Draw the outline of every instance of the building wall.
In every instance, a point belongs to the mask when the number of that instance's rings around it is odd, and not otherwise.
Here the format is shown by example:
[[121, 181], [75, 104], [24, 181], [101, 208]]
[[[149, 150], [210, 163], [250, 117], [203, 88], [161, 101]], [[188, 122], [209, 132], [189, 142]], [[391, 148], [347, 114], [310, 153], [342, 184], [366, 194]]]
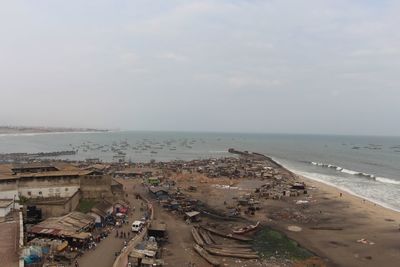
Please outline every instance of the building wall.
[[16, 190], [17, 188], [17, 180], [1, 180], [0, 183], [0, 192], [5, 191]]
[[13, 206], [12, 202], [10, 205], [6, 207], [0, 208], [0, 217], [5, 217], [11, 210]]
[[19, 194], [25, 197], [31, 198], [40, 197], [48, 198], [53, 197], [59, 197], [63, 198], [70, 197], [76, 193], [79, 189], [79, 177], [75, 176], [76, 177], [66, 177], [38, 178], [25, 178], [19, 179], [18, 184], [18, 190]]
[[67, 199], [61, 199], [57, 202], [53, 201], [44, 201], [37, 199], [38, 200], [31, 199], [30, 204], [42, 209], [42, 215], [43, 219], [49, 218], [50, 217], [54, 217], [61, 216], [73, 211], [77, 208], [81, 196], [79, 191], [74, 194], [74, 195]]
[[[109, 198], [113, 196], [111, 187], [112, 183], [112, 178], [108, 175], [93, 175], [79, 176], [50, 177], [24, 177], [17, 180], [0, 181], [0, 198], [14, 198], [18, 199], [19, 196], [23, 196], [27, 198], [68, 198], [74, 195], [79, 189], [83, 198], [93, 199], [98, 198]], [[117, 186], [115, 189], [119, 189]]]
[[18, 199], [18, 190], [17, 181], [15, 180], [1, 180], [0, 183], [0, 198], [3, 199]]
[[19, 188], [19, 192], [18, 193], [22, 196], [29, 198], [52, 198], [50, 197], [59, 198], [66, 198], [70, 197], [76, 193], [79, 189], [79, 186], [65, 186], [61, 187], [57, 186], [53, 186], [51, 187], [47, 187], [25, 188]]
[[82, 176], [80, 182], [80, 188], [82, 195], [83, 198], [91, 199], [96, 198], [102, 198], [111, 196], [111, 176], [107, 175], [90, 175], [86, 176]]
[[0, 198], [3, 199], [14, 199], [15, 196], [15, 200], [16, 200], [20, 199], [18, 197], [18, 191], [19, 190], [16, 189], [12, 190], [0, 191]]

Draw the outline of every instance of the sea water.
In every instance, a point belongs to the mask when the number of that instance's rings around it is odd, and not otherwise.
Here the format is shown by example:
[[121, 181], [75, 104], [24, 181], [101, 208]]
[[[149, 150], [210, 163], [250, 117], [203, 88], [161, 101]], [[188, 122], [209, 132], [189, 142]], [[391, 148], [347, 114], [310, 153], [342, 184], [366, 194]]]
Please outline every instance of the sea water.
[[147, 162], [153, 159], [157, 161], [186, 160], [230, 156], [227, 148], [232, 148], [262, 153], [270, 156], [294, 172], [322, 182], [330, 184], [390, 208], [400, 210], [400, 137], [346, 136], [270, 134], [214, 133], [175, 132], [121, 132], [34, 134], [6, 134], [0, 135], [0, 153], [26, 152], [30, 153], [41, 152], [50, 152], [66, 150], [78, 150], [77, 154], [59, 157], [60, 159], [83, 160], [89, 158], [98, 158], [104, 161], [116, 161], [122, 157], [115, 157], [117, 152], [111, 150], [112, 147], [120, 149], [125, 156], [125, 161], [140, 162]]

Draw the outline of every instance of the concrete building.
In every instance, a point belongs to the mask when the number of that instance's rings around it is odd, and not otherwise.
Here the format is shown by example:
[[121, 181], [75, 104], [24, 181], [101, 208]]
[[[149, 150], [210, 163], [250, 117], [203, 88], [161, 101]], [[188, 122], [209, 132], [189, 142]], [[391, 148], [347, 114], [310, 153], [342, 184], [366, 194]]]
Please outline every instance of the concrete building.
[[37, 208], [41, 209], [43, 218], [46, 218], [64, 215], [75, 210], [77, 207], [81, 198], [80, 191], [76, 191], [75, 194], [70, 197], [58, 198], [30, 198], [28, 204], [34, 206]]
[[68, 198], [75, 194], [80, 189], [80, 178], [88, 174], [90, 171], [83, 171], [69, 164], [58, 164], [57, 166], [40, 164], [28, 164], [16, 166], [9, 164], [0, 164], [0, 198], [12, 198], [19, 199], [20, 197], [31, 198]]
[[0, 199], [0, 218], [6, 217], [11, 211], [13, 209], [13, 205], [14, 203], [13, 199]]
[[116, 182], [108, 175], [97, 169], [81, 169], [71, 164], [60, 162], [49, 164], [39, 163], [18, 165], [6, 164], [0, 164], [0, 199], [26, 199], [29, 205], [35, 205], [42, 209], [44, 219], [51, 216], [61, 216], [76, 209], [81, 198], [90, 199], [109, 199], [118, 198], [122, 191], [122, 185]]

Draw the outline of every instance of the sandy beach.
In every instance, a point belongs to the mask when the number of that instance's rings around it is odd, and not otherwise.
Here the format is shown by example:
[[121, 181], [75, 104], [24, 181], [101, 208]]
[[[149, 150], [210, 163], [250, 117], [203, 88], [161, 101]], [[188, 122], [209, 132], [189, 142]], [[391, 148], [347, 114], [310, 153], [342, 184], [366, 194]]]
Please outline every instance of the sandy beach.
[[[285, 227], [278, 227], [301, 244], [315, 252], [322, 257], [326, 257], [333, 266], [397, 266], [400, 261], [400, 247], [398, 242], [400, 235], [399, 225], [400, 221], [400, 213], [355, 196], [334, 187], [303, 177], [302, 180], [316, 189], [310, 190], [310, 203], [308, 208], [318, 219], [316, 223], [300, 224], [304, 230], [296, 233], [288, 231]], [[342, 230], [313, 230], [309, 227], [332, 228], [342, 228]]]
[[[328, 266], [397, 266], [400, 261], [400, 245], [398, 241], [400, 236], [399, 226], [400, 222], [400, 213], [386, 208], [343, 191], [332, 186], [303, 177], [298, 178], [307, 184], [308, 194], [297, 197], [290, 197], [279, 200], [265, 199], [260, 199], [261, 210], [248, 219], [253, 222], [260, 221], [263, 225], [271, 227], [282, 232], [305, 248], [317, 255]], [[214, 185], [194, 180], [179, 183], [183, 188], [189, 184], [194, 184], [200, 188], [197, 193], [190, 194], [215, 208], [221, 210], [227, 209], [225, 203], [229, 206], [235, 202], [235, 197], [251, 192], [253, 188], [258, 187], [263, 181], [250, 179], [246, 180], [241, 179], [234, 183], [234, 187], [243, 188], [238, 190], [218, 188]], [[295, 226], [296, 231], [289, 231], [288, 226]], [[218, 182], [228, 184], [227, 180], [220, 180]], [[228, 227], [232, 227], [236, 223], [229, 223]], [[301, 264], [297, 266], [308, 266]]]

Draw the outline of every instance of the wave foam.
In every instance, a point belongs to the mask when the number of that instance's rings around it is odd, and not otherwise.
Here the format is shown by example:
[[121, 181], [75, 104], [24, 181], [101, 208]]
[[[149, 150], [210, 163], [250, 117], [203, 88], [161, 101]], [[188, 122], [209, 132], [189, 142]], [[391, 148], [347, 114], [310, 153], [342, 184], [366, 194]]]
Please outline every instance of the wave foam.
[[[376, 198], [366, 196], [362, 194], [357, 193], [350, 189], [345, 186], [341, 186], [336, 184], [332, 182], [327, 181], [327, 177], [328, 178], [332, 176], [316, 173], [311, 173], [292, 169], [293, 172], [306, 178], [331, 186], [355, 196], [361, 198], [361, 199], [365, 199], [376, 204], [388, 209], [393, 210], [397, 212], [400, 212], [400, 208], [397, 207], [385, 202], [384, 201], [375, 199]], [[388, 178], [377, 177], [377, 180], [386, 179]], [[400, 185], [400, 181], [395, 181], [391, 179], [387, 179], [393, 182], [399, 182]], [[386, 182], [389, 183], [391, 182]]]
[[335, 169], [337, 171], [351, 175], [359, 176], [374, 180], [380, 182], [390, 184], [396, 184], [400, 185], [400, 181], [388, 178], [382, 177], [376, 177], [375, 175], [361, 172], [352, 170], [346, 169], [342, 167], [331, 164], [328, 164], [316, 162], [308, 162], [311, 164], [315, 166], [319, 166], [319, 167]]
[[383, 183], [392, 184], [400, 185], [400, 181], [387, 178], [381, 177], [376, 177], [376, 179], [375, 180]]

